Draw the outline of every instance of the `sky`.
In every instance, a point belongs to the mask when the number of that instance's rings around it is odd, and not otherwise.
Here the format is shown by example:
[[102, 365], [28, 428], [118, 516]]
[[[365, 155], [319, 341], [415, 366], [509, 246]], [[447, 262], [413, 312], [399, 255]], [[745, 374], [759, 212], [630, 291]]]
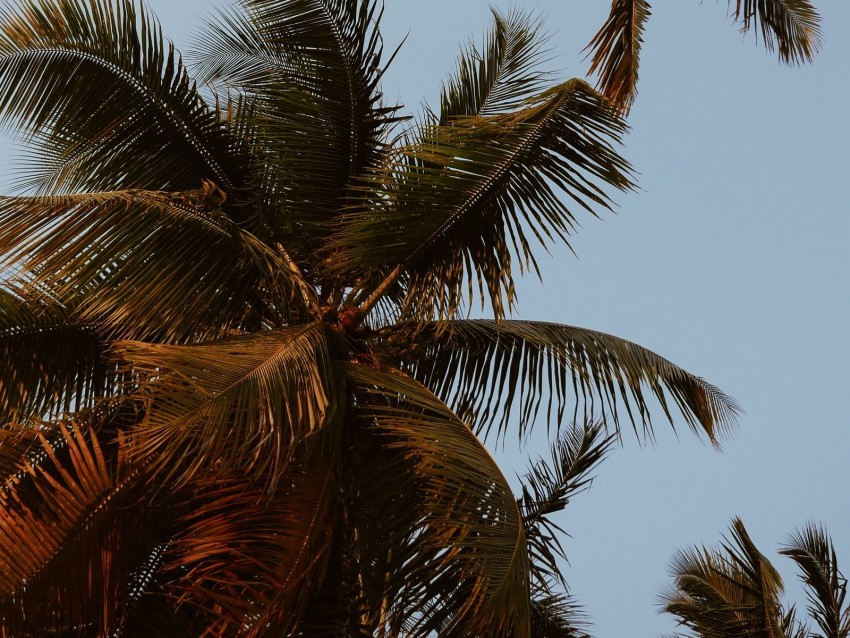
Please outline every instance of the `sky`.
[[[617, 213], [585, 218], [571, 245], [540, 256], [544, 283], [526, 277], [519, 285], [518, 318], [552, 321], [602, 330], [647, 346], [733, 395], [745, 411], [735, 432], [724, 440], [722, 454], [696, 439], [680, 419], [675, 433], [658, 415], [655, 444], [646, 446], [627, 432], [622, 445], [599, 468], [591, 490], [574, 498], [558, 521], [568, 532], [566, 577], [599, 637], [656, 636], [675, 630], [672, 618], [658, 614], [658, 592], [669, 583], [668, 564], [678, 547], [719, 542], [733, 516], [741, 516], [757, 544], [784, 575], [789, 592], [803, 612], [805, 603], [790, 561], [775, 552], [792, 530], [808, 521], [822, 522], [831, 532], [847, 574], [850, 566], [850, 515], [845, 491], [850, 483], [850, 430], [845, 403], [850, 379], [850, 219], [845, 191], [850, 163], [848, 109], [850, 102], [850, 4], [844, 0], [814, 0], [824, 18], [824, 46], [813, 65], [790, 69], [732, 24], [725, 1], [656, 2], [645, 33], [638, 95], [622, 153], [638, 170], [640, 191], [617, 197]], [[481, 37], [490, 18], [486, 0], [387, 0], [382, 30], [387, 49], [408, 38], [382, 82], [385, 95], [406, 105], [405, 112], [416, 115], [424, 101], [436, 106], [440, 84], [454, 65], [461, 43]], [[584, 77], [587, 65], [580, 52], [607, 16], [607, 3], [596, 0], [555, 0], [511, 3], [491, 0], [500, 9], [518, 6], [541, 12], [550, 31], [553, 63], [565, 77]], [[213, 5], [203, 0], [150, 0], [166, 34], [184, 51], [192, 41], [192, 29]], [[508, 475], [524, 472], [526, 456], [544, 452], [538, 447], [520, 450], [511, 438], [499, 455]]]

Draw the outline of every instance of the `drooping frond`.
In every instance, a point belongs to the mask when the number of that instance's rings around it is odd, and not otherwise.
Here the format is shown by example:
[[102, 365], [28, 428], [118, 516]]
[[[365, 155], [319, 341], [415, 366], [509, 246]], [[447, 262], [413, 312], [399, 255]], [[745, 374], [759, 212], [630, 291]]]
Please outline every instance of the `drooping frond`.
[[435, 631], [453, 635], [497, 635], [528, 636], [530, 619], [528, 561], [522, 518], [517, 502], [496, 463], [470, 429], [427, 389], [401, 373], [384, 372], [352, 364], [337, 364], [359, 395], [357, 413], [374, 431], [385, 449], [399, 456], [398, 468], [412, 468], [415, 493], [410, 496], [419, 509], [419, 518], [406, 543], [394, 548], [398, 567], [390, 575], [387, 617], [391, 626], [396, 615], [408, 635], [423, 636]]
[[[527, 101], [521, 109], [510, 114], [456, 118], [450, 125], [425, 127], [419, 140], [397, 150], [395, 158], [363, 184], [363, 198], [345, 218], [331, 244], [327, 267], [353, 286], [362, 286], [363, 274], [379, 268], [395, 268], [377, 289], [364, 291], [363, 310], [369, 310], [393, 283], [401, 280], [406, 287], [405, 312], [416, 318], [452, 317], [465, 302], [472, 299], [475, 282], [482, 300], [488, 299], [498, 319], [513, 302], [512, 255], [519, 255], [521, 268], [536, 269], [528, 232], [541, 244], [566, 240], [576, 225], [575, 209], [611, 208], [605, 188], [631, 189], [630, 166], [613, 149], [626, 127], [603, 98], [581, 80], [569, 80]], [[565, 195], [574, 205], [567, 205], [557, 191]]]
[[165, 552], [160, 578], [167, 597], [204, 610], [215, 622], [215, 633], [244, 636], [288, 635], [297, 624], [306, 604], [316, 592], [324, 577], [332, 535], [338, 488], [335, 470], [316, 445], [309, 454], [303, 447], [286, 469], [274, 490], [267, 494], [261, 485], [249, 485], [241, 475], [214, 472], [194, 480], [182, 490], [175, 507], [178, 514], [172, 525], [177, 530]]
[[605, 23], [595, 35], [586, 48], [592, 56], [588, 75], [598, 74], [598, 89], [623, 111], [628, 112], [635, 98], [637, 90], [640, 51], [645, 24], [650, 14], [650, 4], [645, 0], [613, 0], [610, 13]]
[[543, 27], [541, 21], [515, 9], [504, 15], [492, 7], [493, 23], [480, 48], [470, 43], [458, 60], [458, 67], [442, 88], [440, 102], [439, 125], [447, 125], [457, 118], [472, 116], [485, 116], [514, 111], [522, 107], [524, 101], [541, 90], [549, 75], [536, 69], [544, 54], [543, 47], [547, 39], [546, 35], [541, 35]]
[[[153, 190], [184, 190], [198, 187], [202, 179], [212, 180], [228, 190], [245, 182], [239, 144], [201, 99], [173, 47], [164, 42], [157, 23], [142, 9], [128, 0], [80, 3], [69, 0], [26, 0], [20, 9], [5, 8], [0, 16], [0, 112], [5, 120], [17, 121], [40, 147], [40, 160], [32, 183], [42, 191], [96, 191], [141, 188]], [[239, 208], [229, 211], [238, 217]]]
[[584, 630], [587, 623], [582, 610], [569, 595], [544, 593], [532, 599], [531, 608], [531, 638], [590, 638], [589, 634]]
[[244, 318], [254, 316], [257, 330], [262, 319], [277, 321], [293, 307], [304, 307], [299, 280], [285, 265], [282, 258], [222, 213], [223, 194], [209, 182], [202, 189], [172, 194], [153, 191], [123, 191], [74, 195], [0, 198], [0, 267], [12, 264], [57, 300], [74, 300], [75, 313], [82, 321], [103, 322], [111, 335], [177, 341], [221, 335], [234, 328], [252, 329]]
[[549, 516], [564, 509], [572, 496], [588, 488], [592, 480], [590, 473], [604, 457], [616, 440], [614, 435], [605, 436], [603, 424], [588, 424], [583, 427], [574, 426], [571, 430], [565, 431], [551, 447], [551, 459], [547, 461], [541, 458], [532, 465], [522, 481], [522, 495], [519, 500], [527, 539], [532, 578], [542, 588], [552, 579], [558, 580], [563, 587], [567, 585], [557, 564], [558, 559], [566, 559], [559, 537], [566, 532]]
[[807, 586], [808, 609], [810, 617], [817, 622], [822, 638], [847, 638], [850, 634], [850, 607], [845, 605], [847, 586], [847, 580], [839, 570], [836, 553], [831, 540], [825, 530], [820, 526], [809, 523], [806, 527], [790, 535], [781, 552], [795, 561], [802, 571], [801, 580]]
[[16, 287], [7, 279], [0, 283], [0, 361], [4, 362], [0, 367], [0, 423], [36, 418], [59, 417], [62, 413], [86, 406], [92, 399], [104, 396], [114, 387], [114, 377], [106, 360], [106, 343], [100, 338], [94, 325], [79, 321], [68, 308], [52, 300], [35, 294], [28, 288]]
[[[674, 558], [671, 569], [676, 584], [662, 595], [663, 610], [677, 617], [680, 623], [702, 638], [750, 638], [757, 636], [768, 638], [780, 638], [785, 635], [782, 628], [785, 615], [780, 600], [783, 587], [781, 576], [754, 545], [740, 519], [735, 518], [731, 530], [732, 538], [718, 550], [696, 549], [681, 552]], [[787, 620], [794, 620], [791, 614]]]
[[815, 8], [809, 0], [735, 0], [734, 19], [741, 23], [742, 31], [748, 31], [755, 21], [765, 46], [770, 51], [777, 49], [780, 61], [790, 64], [799, 64], [812, 61], [821, 46], [822, 40], [820, 18]]
[[[618, 406], [624, 408], [635, 427], [639, 418], [646, 435], [652, 436], [650, 411], [647, 392], [658, 401], [672, 425], [671, 402], [678, 408], [693, 431], [703, 430], [712, 443], [734, 423], [738, 408], [735, 401], [701, 378], [691, 374], [662, 357], [632, 342], [601, 332], [553, 323], [521, 321], [464, 320], [421, 327], [413, 322], [386, 328], [379, 336], [388, 355], [411, 367], [414, 376], [446, 400], [462, 418], [474, 424], [476, 431], [487, 431], [494, 423], [502, 434], [512, 419], [517, 419], [520, 436], [532, 425], [544, 400], [546, 421], [562, 422], [570, 400], [575, 401], [571, 416], [574, 422], [601, 413], [616, 427], [622, 418]], [[417, 350], [404, 351], [409, 345], [418, 345]]]
[[58, 425], [59, 432], [51, 444], [42, 435], [40, 454], [36, 462], [28, 461], [0, 493], [0, 626], [12, 636], [79, 635], [86, 626], [95, 635], [108, 635], [121, 621], [131, 572], [145, 557], [153, 533], [146, 503], [140, 502], [136, 473], [119, 450], [117, 455], [102, 446], [95, 431], [82, 421]]
[[137, 394], [144, 403], [144, 421], [133, 430], [133, 453], [140, 458], [155, 457], [154, 465], [161, 475], [183, 482], [219, 466], [260, 478], [270, 475], [272, 485], [281, 478], [295, 445], [323, 427], [335, 402], [334, 384], [323, 324], [311, 323], [292, 327], [184, 346], [125, 341], [113, 343], [113, 348], [138, 386]]

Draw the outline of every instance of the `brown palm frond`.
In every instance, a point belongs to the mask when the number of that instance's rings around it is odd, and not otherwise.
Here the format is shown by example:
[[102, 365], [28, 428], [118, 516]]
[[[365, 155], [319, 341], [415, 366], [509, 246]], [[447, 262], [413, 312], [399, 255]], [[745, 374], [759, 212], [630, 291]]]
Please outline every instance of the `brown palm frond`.
[[272, 484], [281, 478], [294, 447], [310, 435], [318, 432], [333, 415], [336, 398], [324, 325], [319, 322], [186, 346], [126, 341], [115, 342], [112, 349], [123, 362], [138, 396], [144, 405], [144, 419], [133, 431], [134, 453], [138, 458], [155, 457], [156, 471], [164, 478], [185, 482], [196, 474], [203, 475], [220, 464], [232, 471], [240, 471], [256, 477], [271, 477]]
[[608, 18], [585, 49], [592, 57], [588, 75], [598, 74], [598, 87], [601, 93], [611, 100], [622, 112], [627, 113], [635, 99], [637, 91], [640, 51], [645, 24], [651, 14], [649, 2], [645, 0], [613, 0]]
[[392, 625], [394, 615], [412, 635], [426, 635], [432, 632], [492, 633], [498, 635], [528, 636], [530, 619], [528, 559], [522, 515], [508, 483], [482, 443], [435, 395], [406, 375], [349, 364], [338, 364], [338, 368], [361, 396], [357, 413], [375, 432], [386, 449], [399, 455], [401, 465], [414, 469], [415, 499], [421, 509], [417, 529], [409, 529], [407, 545], [393, 549], [403, 557], [404, 564], [389, 575], [388, 589], [396, 594], [389, 597], [388, 622]]

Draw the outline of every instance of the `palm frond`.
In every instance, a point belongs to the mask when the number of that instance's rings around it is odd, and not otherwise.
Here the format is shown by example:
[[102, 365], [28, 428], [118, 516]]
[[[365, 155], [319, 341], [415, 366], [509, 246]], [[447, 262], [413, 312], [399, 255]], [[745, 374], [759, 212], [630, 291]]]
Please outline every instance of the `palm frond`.
[[795, 561], [802, 571], [801, 580], [807, 587], [808, 609], [810, 617], [816, 621], [820, 629], [822, 638], [846, 638], [850, 633], [850, 612], [845, 604], [847, 580], [839, 570], [836, 553], [831, 540], [825, 530], [819, 525], [810, 524], [790, 535], [781, 552]]
[[559, 594], [544, 593], [532, 599], [531, 608], [531, 638], [591, 638], [584, 630], [587, 623], [582, 610], [570, 596]]
[[[197, 69], [202, 77], [253, 97], [256, 150], [263, 154], [264, 192], [269, 208], [276, 213], [275, 231], [285, 244], [303, 242], [306, 234], [315, 242], [328, 234], [345, 200], [350, 179], [380, 161], [386, 130], [395, 120], [395, 107], [384, 107], [378, 86], [383, 45], [378, 28], [380, 13], [377, 3], [370, 0], [283, 0], [270, 1], [242, 0], [242, 12], [224, 12], [216, 23], [209, 23], [198, 44]], [[311, 260], [316, 245], [306, 245], [295, 253], [300, 261]]]
[[96, 634], [107, 635], [120, 624], [131, 572], [143, 561], [154, 533], [147, 506], [138, 502], [139, 475], [121, 451], [121, 442], [104, 447], [92, 427], [81, 420], [55, 425], [58, 432], [51, 444], [41, 435], [41, 450], [36, 462], [27, 461], [20, 472], [9, 480], [0, 495], [0, 624], [10, 635], [31, 636], [77, 634], [87, 627]]
[[433, 394], [408, 376], [352, 364], [338, 364], [341, 373], [349, 380], [359, 397], [357, 413], [382, 441], [385, 449], [399, 455], [401, 466], [413, 467], [416, 486], [415, 502], [421, 507], [417, 527], [409, 530], [408, 545], [394, 548], [404, 563], [390, 575], [388, 622], [396, 615], [411, 635], [423, 636], [433, 632], [528, 636], [530, 619], [528, 561], [522, 517], [511, 490], [494, 460], [473, 433]]
[[[30, 182], [41, 191], [97, 191], [139, 188], [154, 190], [184, 190], [198, 187], [202, 179], [213, 180], [229, 191], [246, 183], [239, 143], [201, 99], [173, 47], [164, 42], [158, 24], [146, 11], [127, 0], [80, 3], [69, 0], [28, 0], [17, 10], [7, 7], [0, 16], [0, 112], [7, 121], [15, 119], [40, 147], [40, 168]], [[233, 206], [228, 212], [238, 217], [241, 210]]]
[[104, 396], [114, 386], [115, 374], [106, 361], [106, 344], [98, 334], [95, 325], [78, 320], [67, 307], [33, 293], [30, 288], [15, 286], [10, 279], [0, 282], [0, 360], [7, 362], [0, 367], [0, 423], [25, 420], [31, 418], [51, 418], [85, 406], [93, 399]]
[[248, 636], [289, 635], [301, 616], [303, 609], [323, 581], [332, 536], [337, 492], [336, 470], [314, 445], [311, 453], [304, 448], [287, 467], [276, 489], [267, 494], [261, 485], [251, 485], [240, 475], [215, 472], [192, 481], [175, 504], [178, 515], [172, 524], [179, 531], [173, 536], [163, 559], [162, 578], [166, 595], [185, 604], [205, 610], [216, 622], [216, 631], [225, 635], [240, 633]]
[[183, 482], [220, 464], [225, 468], [258, 477], [269, 476], [272, 486], [281, 478], [295, 446], [311, 434], [319, 431], [332, 415], [334, 404], [334, 383], [323, 324], [311, 323], [295, 327], [257, 333], [188, 346], [182, 346], [126, 341], [113, 343], [114, 352], [122, 359], [144, 405], [144, 420], [133, 430], [134, 454], [140, 458], [155, 457], [154, 466], [161, 476]]
[[474, 281], [482, 300], [488, 300], [498, 319], [513, 302], [512, 254], [520, 257], [520, 269], [536, 269], [528, 233], [542, 244], [566, 240], [576, 226], [575, 209], [557, 196], [556, 189], [567, 195], [574, 205], [595, 214], [592, 207], [611, 208], [604, 186], [624, 190], [631, 188], [630, 166], [613, 150], [626, 126], [614, 113], [605, 99], [580, 80], [570, 80], [527, 101], [522, 109], [510, 114], [455, 119], [451, 125], [425, 127], [419, 140], [397, 150], [395, 158], [363, 184], [362, 200], [343, 219], [340, 230], [329, 244], [328, 270], [338, 273], [351, 286], [362, 287], [364, 273], [383, 268], [395, 268], [375, 290], [364, 290], [363, 311], [370, 310], [392, 284], [402, 281], [406, 289], [406, 313], [413, 317], [452, 317], [465, 302], [472, 302]]
[[252, 329], [244, 323], [246, 315], [278, 323], [289, 313], [290, 305], [304, 307], [300, 280], [278, 255], [250, 233], [241, 229], [222, 212], [223, 194], [209, 182], [201, 189], [178, 193], [136, 190], [72, 195], [0, 198], [0, 264], [13, 264], [35, 284], [59, 300], [74, 299], [76, 314], [83, 321], [105, 323], [110, 334], [125, 337], [156, 337], [170, 342], [221, 335], [234, 328]]
[[585, 49], [592, 56], [588, 75], [598, 74], [598, 85], [600, 92], [608, 98], [624, 112], [628, 112], [635, 98], [637, 90], [640, 51], [645, 24], [650, 14], [650, 4], [645, 0], [613, 0], [608, 18]]
[[569, 399], [575, 399], [572, 421], [584, 420], [599, 412], [618, 428], [622, 417], [617, 405], [624, 407], [633, 426], [639, 416], [645, 435], [652, 436], [650, 409], [645, 391], [656, 399], [672, 425], [671, 403], [678, 407], [689, 426], [695, 431], [701, 430], [717, 445], [718, 436], [733, 424], [739, 409], [735, 401], [701, 378], [691, 374], [662, 357], [632, 342], [601, 332], [553, 323], [521, 321], [464, 320], [423, 326], [416, 323], [405, 323], [389, 327], [379, 333], [377, 346], [389, 357], [410, 368], [413, 375], [450, 404], [464, 420], [473, 424], [476, 432], [487, 432], [494, 423], [501, 435], [513, 418], [517, 420], [520, 437], [524, 435], [535, 420], [544, 401], [546, 421], [563, 421]]
[[470, 43], [458, 60], [457, 69], [442, 87], [440, 102], [439, 125], [447, 125], [457, 118], [481, 115], [485, 116], [514, 111], [522, 107], [524, 101], [542, 89], [550, 75], [536, 69], [545, 53], [543, 48], [548, 38], [541, 33], [543, 26], [540, 19], [536, 19], [515, 9], [504, 15], [492, 7], [493, 23], [480, 48]]
[[822, 37], [819, 14], [809, 0], [735, 0], [734, 19], [741, 23], [742, 31], [748, 31], [755, 22], [761, 35], [763, 43], [769, 51], [778, 50], [779, 60], [789, 64], [799, 64], [812, 61], [822, 44]]
[[723, 544], [720, 550], [695, 549], [681, 552], [674, 558], [671, 569], [676, 584], [661, 596], [664, 611], [675, 615], [679, 622], [703, 638], [748, 638], [752, 636], [783, 636], [781, 625], [785, 616], [779, 597], [783, 590], [782, 580], [777, 571], [754, 545], [740, 519], [734, 519], [731, 528], [732, 539]]
[[566, 589], [566, 583], [557, 563], [558, 559], [567, 559], [558, 537], [565, 532], [549, 515], [564, 509], [573, 495], [588, 488], [592, 480], [589, 474], [602, 460], [616, 440], [614, 435], [605, 436], [603, 424], [597, 423], [573, 428], [564, 432], [551, 447], [551, 460], [537, 459], [522, 480], [522, 495], [519, 502], [525, 528], [532, 580], [542, 586], [554, 578]]

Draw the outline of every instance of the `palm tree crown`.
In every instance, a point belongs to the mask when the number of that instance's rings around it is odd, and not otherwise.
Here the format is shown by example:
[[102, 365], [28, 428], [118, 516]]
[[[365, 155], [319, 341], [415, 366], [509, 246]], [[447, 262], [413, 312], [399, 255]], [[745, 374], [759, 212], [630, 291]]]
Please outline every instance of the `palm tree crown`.
[[[442, 635], [577, 636], [573, 603], [559, 589], [557, 525], [548, 517], [581, 488], [625, 421], [649, 435], [652, 402], [672, 421], [674, 410], [712, 442], [734, 420], [736, 404], [718, 389], [650, 351], [617, 337], [571, 326], [511, 320], [516, 272], [535, 271], [538, 248], [569, 240], [579, 215], [608, 209], [612, 192], [633, 188], [632, 171], [618, 153], [626, 99], [615, 89], [609, 99], [581, 80], [562, 81], [540, 69], [539, 23], [520, 12], [497, 14], [482, 46], [467, 48], [442, 93], [439, 110], [410, 123], [382, 99], [383, 48], [378, 4], [369, 0], [244, 0], [205, 27], [191, 72], [145, 8], [128, 0], [27, 0], [0, 13], [0, 114], [21, 131], [34, 155], [21, 172], [22, 195], [0, 198], [0, 389], [0, 634], [17, 636]], [[533, 463], [518, 499], [482, 442], [514, 425], [524, 434], [540, 415], [560, 426], [551, 461]], [[742, 14], [763, 16], [781, 43], [800, 38], [777, 29], [758, 2]], [[467, 319], [476, 303], [491, 309], [492, 319]]]

